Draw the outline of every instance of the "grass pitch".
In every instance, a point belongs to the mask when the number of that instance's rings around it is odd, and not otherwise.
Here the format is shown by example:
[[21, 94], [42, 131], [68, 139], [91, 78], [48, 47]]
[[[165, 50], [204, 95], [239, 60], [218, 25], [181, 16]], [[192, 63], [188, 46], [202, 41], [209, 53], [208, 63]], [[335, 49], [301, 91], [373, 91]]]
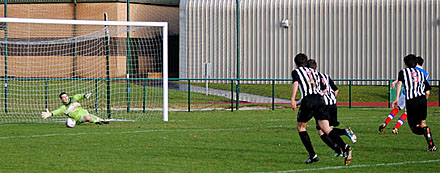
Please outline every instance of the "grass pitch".
[[[279, 171], [294, 172], [318, 171], [345, 172], [435, 172], [440, 170], [440, 152], [426, 152], [427, 146], [424, 137], [412, 134], [406, 122], [396, 136], [390, 132], [400, 115], [395, 118], [385, 130], [385, 134], [378, 132], [378, 127], [385, 119], [390, 110], [386, 108], [339, 108], [340, 127], [351, 126], [358, 137], [358, 143], [352, 144], [346, 136], [342, 138], [354, 147], [353, 160], [349, 166], [344, 166], [343, 158], [329, 157], [332, 152], [321, 140], [316, 133], [314, 119], [309, 123], [308, 131], [320, 161], [309, 165], [304, 164], [307, 154], [296, 131], [296, 112], [289, 109], [242, 111], [170, 112], [170, 122], [163, 122], [159, 119], [147, 121], [129, 122], [114, 122], [108, 125], [99, 126], [92, 124], [79, 125], [71, 129], [67, 128], [61, 123], [0, 124], [0, 172], [125, 172], [275, 172]], [[440, 108], [429, 108], [427, 121], [432, 130], [435, 142], [440, 146]]]

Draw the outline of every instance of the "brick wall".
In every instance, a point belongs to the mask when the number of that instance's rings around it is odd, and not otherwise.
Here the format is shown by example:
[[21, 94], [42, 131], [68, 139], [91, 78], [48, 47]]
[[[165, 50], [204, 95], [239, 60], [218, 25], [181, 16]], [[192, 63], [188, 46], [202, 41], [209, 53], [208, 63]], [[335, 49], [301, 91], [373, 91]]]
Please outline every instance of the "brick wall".
[[[73, 68], [73, 56], [27, 56], [8, 56], [8, 76], [23, 77], [71, 77], [71, 72], [65, 71]], [[75, 19], [75, 7], [73, 3], [56, 3], [54, 4], [8, 4], [7, 9], [7, 17], [26, 18], [72, 19]], [[169, 34], [178, 34], [179, 28], [179, 11], [178, 7], [159, 6], [139, 4], [130, 4], [130, 21], [167, 21], [169, 24]], [[116, 21], [126, 21], [127, 15], [127, 7], [125, 3], [78, 3], [77, 10], [77, 19], [84, 20], [104, 20], [104, 13], [108, 13], [109, 20]], [[40, 29], [44, 26], [39, 26], [24, 24], [8, 24], [8, 38], [26, 38], [31, 37], [35, 39], [46, 38], [72, 37], [74, 34], [74, 28], [70, 25], [50, 25], [48, 30]], [[76, 75], [80, 77], [105, 77], [105, 57], [97, 57], [79, 56], [77, 60]], [[110, 57], [111, 69], [111, 77], [124, 77], [126, 72], [126, 57], [116, 55]], [[154, 61], [151, 57], [139, 56], [139, 72], [144, 73], [149, 73], [144, 68]], [[78, 34], [85, 33], [94, 28], [90, 26], [78, 26], [76, 29]], [[64, 68], [52, 69], [50, 73], [47, 72], [48, 62], [50, 62]], [[0, 56], [0, 76], [4, 76], [4, 56]], [[95, 73], [89, 71], [90, 61], [96, 61]], [[0, 4], [0, 16], [4, 16], [4, 6]], [[0, 29], [0, 36], [3, 37], [4, 31]], [[64, 30], [70, 30], [70, 32], [56, 32]], [[132, 38], [137, 35], [131, 35]]]

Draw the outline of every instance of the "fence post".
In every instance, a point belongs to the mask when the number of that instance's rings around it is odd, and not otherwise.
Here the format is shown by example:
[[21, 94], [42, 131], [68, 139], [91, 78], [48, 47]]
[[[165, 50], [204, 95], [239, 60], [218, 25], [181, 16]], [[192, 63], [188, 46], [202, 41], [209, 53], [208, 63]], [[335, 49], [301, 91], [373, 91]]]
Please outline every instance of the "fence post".
[[97, 116], [98, 112], [98, 79], [95, 79], [95, 113]]
[[234, 82], [235, 81], [231, 80], [231, 112], [233, 112], [234, 106], [234, 102], [233, 98], [234, 98], [233, 92], [234, 88]]
[[274, 105], [275, 101], [274, 97], [275, 99], [275, 80], [272, 80], [272, 110], [274, 110]]
[[143, 82], [143, 113], [147, 112], [146, 111], [146, 80], [144, 77]]
[[188, 80], [188, 112], [192, 111], [190, 110], [191, 102], [191, 82], [192, 81]]
[[351, 109], [352, 105], [352, 80], [350, 80], [349, 83], [349, 109]]
[[391, 86], [392, 80], [389, 80], [388, 91], [388, 108], [392, 107], [390, 106], [391, 96]]
[[[5, 41], [4, 48], [4, 71], [4, 80], [5, 78], [4, 90], [5, 94], [4, 95], [4, 99], [5, 113], [8, 113], [8, 66], [7, 62], [8, 58], [8, 51], [7, 53], [8, 47], [8, 36], [7, 23], [5, 23], [4, 26], [4, 43]], [[7, 17], [7, 7], [8, 1], [6, 0], [4, 0], [4, 17]]]
[[239, 100], [240, 86], [240, 81], [241, 80], [237, 79], [236, 90], [236, 110], [239, 110]]
[[48, 80], [45, 80], [45, 108], [48, 109]]

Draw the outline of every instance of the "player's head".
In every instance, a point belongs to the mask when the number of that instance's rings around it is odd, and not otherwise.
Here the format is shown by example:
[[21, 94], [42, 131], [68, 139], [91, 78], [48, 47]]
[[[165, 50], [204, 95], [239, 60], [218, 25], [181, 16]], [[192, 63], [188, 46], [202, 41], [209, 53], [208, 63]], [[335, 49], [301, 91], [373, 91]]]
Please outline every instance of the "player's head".
[[66, 92], [62, 92], [62, 94], [61, 92], [59, 96], [61, 100], [63, 103], [68, 103], [69, 101], [69, 97], [67, 93]]
[[424, 62], [424, 60], [421, 56], [417, 56], [416, 59], [418, 65], [422, 66]]
[[302, 53], [300, 53], [296, 55], [294, 59], [295, 63], [298, 67], [303, 67], [307, 65], [307, 56], [304, 54]]
[[408, 55], [404, 57], [404, 61], [405, 65], [409, 68], [413, 68], [416, 67], [417, 63], [416, 59], [418, 58], [413, 54], [408, 54]]
[[313, 59], [309, 59], [307, 62], [306, 68], [307, 67], [312, 68], [316, 70], [317, 68], [317, 64], [315, 60]]

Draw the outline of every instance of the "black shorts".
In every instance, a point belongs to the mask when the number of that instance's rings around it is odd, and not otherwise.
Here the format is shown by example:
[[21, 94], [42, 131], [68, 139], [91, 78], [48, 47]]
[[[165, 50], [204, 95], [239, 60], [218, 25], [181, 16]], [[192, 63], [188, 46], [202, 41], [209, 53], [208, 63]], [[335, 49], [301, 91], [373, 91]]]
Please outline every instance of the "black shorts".
[[[333, 127], [339, 126], [340, 123], [338, 122], [337, 115], [337, 106], [335, 105], [326, 105], [327, 109], [329, 113], [329, 125], [331, 126], [335, 126]], [[320, 130], [320, 128], [317, 121], [316, 122], [316, 129], [319, 130]]]
[[427, 114], [427, 101], [425, 96], [421, 96], [414, 98], [406, 101], [407, 116], [408, 124], [411, 127], [416, 127], [416, 125], [420, 123], [422, 120], [426, 120]]
[[315, 94], [311, 95], [309, 95], [303, 98], [301, 104], [297, 117], [297, 121], [300, 122], [308, 122], [313, 117], [317, 120], [328, 120], [329, 118], [328, 108], [325, 105], [324, 99], [321, 95]]

